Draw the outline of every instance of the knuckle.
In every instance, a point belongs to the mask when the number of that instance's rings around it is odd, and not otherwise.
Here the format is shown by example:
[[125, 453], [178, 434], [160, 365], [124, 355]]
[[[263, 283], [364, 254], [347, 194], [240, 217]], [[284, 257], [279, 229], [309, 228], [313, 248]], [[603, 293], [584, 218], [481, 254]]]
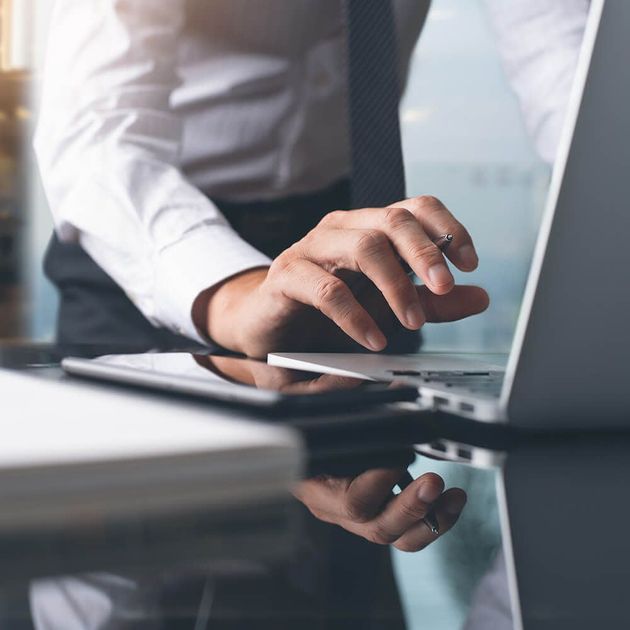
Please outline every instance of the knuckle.
[[337, 225], [343, 219], [345, 215], [345, 211], [341, 210], [336, 210], [326, 214], [320, 221], [318, 225], [324, 227], [328, 227], [333, 225]]
[[442, 209], [444, 207], [442, 202], [436, 197], [432, 195], [422, 195], [415, 198], [417, 203], [420, 208], [430, 210]]
[[398, 207], [394, 207], [386, 209], [384, 220], [386, 225], [392, 230], [397, 230], [408, 227], [410, 221], [414, 220], [413, 215], [406, 209]]
[[367, 230], [357, 239], [356, 250], [359, 255], [368, 256], [372, 256], [381, 252], [387, 244], [387, 238], [383, 233], [377, 230]]
[[315, 227], [304, 235], [303, 238], [292, 245], [286, 251], [290, 252], [293, 257], [303, 257], [307, 254], [317, 251], [318, 241], [322, 238], [321, 230], [319, 227]]
[[422, 507], [410, 502], [402, 502], [399, 507], [400, 514], [404, 517], [411, 520], [418, 520], [424, 517], [425, 511]]
[[359, 497], [353, 496], [355, 497], [348, 497], [345, 502], [344, 507], [344, 513], [348, 519], [354, 522], [363, 523], [369, 521], [372, 515], [370, 506], [366, 501]]
[[276, 266], [285, 269], [294, 265], [295, 261], [301, 258], [300, 247], [300, 242], [295, 243], [279, 254], [273, 261], [272, 266]]
[[433, 263], [442, 262], [442, 255], [437, 246], [429, 241], [416, 245], [411, 248], [410, 254], [413, 259], [425, 261], [429, 265]]
[[328, 515], [322, 510], [318, 507], [307, 505], [307, 508], [314, 517], [319, 520], [323, 521], [327, 521], [327, 519]]
[[377, 521], [369, 529], [367, 536], [370, 542], [381, 545], [386, 545], [391, 544], [397, 540], [398, 536], [389, 530], [381, 523]]
[[270, 280], [276, 279], [278, 277], [284, 277], [294, 271], [296, 262], [296, 258], [290, 250], [286, 250], [274, 259], [269, 270], [268, 275]]
[[318, 520], [327, 523], [334, 524], [338, 524], [335, 518], [329, 513], [318, 506], [312, 506], [305, 502], [305, 506], [312, 515]]
[[330, 277], [319, 282], [316, 288], [316, 306], [325, 308], [332, 305], [338, 304], [346, 299], [346, 285], [340, 280], [334, 277]]

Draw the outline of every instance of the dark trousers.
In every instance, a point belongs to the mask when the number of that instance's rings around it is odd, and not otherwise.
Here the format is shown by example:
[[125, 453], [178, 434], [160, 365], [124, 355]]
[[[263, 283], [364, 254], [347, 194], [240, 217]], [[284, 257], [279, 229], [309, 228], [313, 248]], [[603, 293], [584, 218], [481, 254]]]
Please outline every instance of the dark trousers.
[[[270, 567], [263, 577], [217, 580], [210, 628], [252, 629], [261, 628], [366, 630], [386, 627], [392, 630], [405, 628], [404, 619], [393, 574], [389, 549], [371, 544], [338, 528], [316, 520], [303, 509], [303, 545], [290, 566]], [[58, 342], [71, 345], [109, 345], [136, 350], [154, 348], [188, 348], [191, 342], [168, 331], [157, 329], [150, 324], [108, 275], [77, 245], [63, 244], [54, 236], [46, 253], [45, 268], [47, 275], [58, 288], [61, 298], [58, 322]], [[349, 183], [344, 181], [318, 193], [271, 202], [244, 204], [217, 202], [219, 207], [237, 231], [257, 248], [273, 258], [312, 229], [327, 212], [349, 207]], [[191, 615], [196, 611], [199, 582], [183, 580], [164, 594], [165, 627], [192, 627], [191, 620], [172, 615], [173, 610], [181, 611], [183, 602], [189, 601]]]

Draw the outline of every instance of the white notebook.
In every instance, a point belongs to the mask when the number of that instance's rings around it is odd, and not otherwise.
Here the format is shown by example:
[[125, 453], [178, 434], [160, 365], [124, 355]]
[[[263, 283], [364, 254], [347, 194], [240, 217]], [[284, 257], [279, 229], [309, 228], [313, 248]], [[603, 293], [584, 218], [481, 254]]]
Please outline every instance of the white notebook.
[[299, 475], [302, 463], [302, 448], [298, 435], [289, 429], [236, 419], [226, 411], [146, 396], [140, 393], [105, 390], [94, 385], [48, 381], [32, 376], [0, 370], [0, 432], [0, 529], [67, 521], [77, 523], [77, 518], [118, 515], [243, 505], [279, 498], [286, 494]]

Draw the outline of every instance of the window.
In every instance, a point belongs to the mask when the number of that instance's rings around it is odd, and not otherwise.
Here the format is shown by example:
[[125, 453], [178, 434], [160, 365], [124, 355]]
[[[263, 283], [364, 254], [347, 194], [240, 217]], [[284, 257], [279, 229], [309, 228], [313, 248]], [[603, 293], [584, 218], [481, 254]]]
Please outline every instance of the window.
[[0, 71], [9, 71], [22, 70], [30, 67], [33, 54], [33, 39], [31, 30], [33, 25], [33, 0], [0, 0]]
[[439, 197], [470, 230], [480, 255], [480, 268], [473, 274], [455, 274], [458, 282], [483, 286], [490, 293], [491, 307], [485, 314], [454, 324], [429, 325], [424, 329], [426, 349], [438, 351], [507, 351], [510, 346], [548, 184], [548, 168], [538, 157], [525, 130], [519, 106], [504, 73], [487, 12], [479, 1], [434, 0], [425, 29], [415, 52], [407, 90], [401, 109], [401, 125], [408, 193], [412, 195], [431, 194]]

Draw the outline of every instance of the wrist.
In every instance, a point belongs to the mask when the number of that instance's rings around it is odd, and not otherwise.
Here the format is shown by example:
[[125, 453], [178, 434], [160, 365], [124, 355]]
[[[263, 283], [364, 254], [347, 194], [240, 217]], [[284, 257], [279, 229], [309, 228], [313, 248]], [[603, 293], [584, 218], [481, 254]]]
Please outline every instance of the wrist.
[[244, 346], [242, 340], [244, 323], [240, 321], [243, 313], [248, 310], [244, 305], [246, 301], [265, 279], [267, 275], [268, 268], [257, 268], [248, 270], [231, 277], [203, 292], [198, 296], [193, 305], [193, 322], [200, 332], [222, 347], [238, 352], [243, 352]]

